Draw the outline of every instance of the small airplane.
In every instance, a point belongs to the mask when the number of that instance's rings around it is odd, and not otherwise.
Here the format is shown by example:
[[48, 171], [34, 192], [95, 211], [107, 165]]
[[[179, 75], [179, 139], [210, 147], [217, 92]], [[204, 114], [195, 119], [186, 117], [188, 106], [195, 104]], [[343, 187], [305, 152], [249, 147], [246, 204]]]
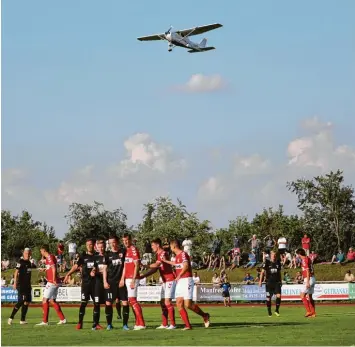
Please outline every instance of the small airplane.
[[211, 24], [202, 26], [198, 26], [193, 28], [175, 31], [173, 31], [171, 26], [165, 33], [140, 37], [136, 38], [140, 41], [149, 41], [164, 40], [168, 41], [168, 50], [170, 53], [175, 46], [182, 47], [188, 49], [188, 53], [194, 53], [203, 52], [216, 49], [213, 46], [206, 47], [207, 39], [205, 38], [200, 41], [200, 43], [195, 43], [189, 40], [189, 37], [195, 35], [199, 35], [205, 32], [214, 30], [223, 26], [218, 23], [214, 23], [216, 24]]

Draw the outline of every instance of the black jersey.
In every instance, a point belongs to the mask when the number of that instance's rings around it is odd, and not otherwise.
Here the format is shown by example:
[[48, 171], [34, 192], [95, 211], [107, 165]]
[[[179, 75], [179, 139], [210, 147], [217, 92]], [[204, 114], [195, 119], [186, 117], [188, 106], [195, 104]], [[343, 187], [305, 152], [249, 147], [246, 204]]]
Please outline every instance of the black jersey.
[[36, 265], [29, 260], [26, 260], [22, 258], [20, 258], [16, 264], [16, 269], [18, 272], [17, 282], [16, 285], [23, 288], [30, 288], [31, 286], [31, 272], [33, 268], [36, 268]]
[[267, 259], [266, 260], [262, 267], [265, 272], [266, 276], [266, 282], [269, 283], [280, 283], [282, 282], [281, 277], [281, 265], [280, 261], [276, 260], [275, 262], [273, 262]]
[[97, 253], [95, 255], [95, 261], [96, 275], [96, 279], [98, 279], [103, 282], [103, 278], [102, 269], [106, 264], [106, 267], [108, 262], [107, 259], [107, 255], [105, 254], [101, 255]]
[[119, 282], [121, 278], [124, 266], [126, 250], [124, 249], [120, 249], [116, 252], [112, 251], [107, 253], [108, 278], [108, 281], [113, 282]]
[[95, 266], [95, 255], [93, 254], [83, 253], [79, 258], [77, 262], [77, 265], [82, 267], [82, 280], [83, 284], [88, 283], [89, 283], [95, 278], [90, 275], [90, 274]]

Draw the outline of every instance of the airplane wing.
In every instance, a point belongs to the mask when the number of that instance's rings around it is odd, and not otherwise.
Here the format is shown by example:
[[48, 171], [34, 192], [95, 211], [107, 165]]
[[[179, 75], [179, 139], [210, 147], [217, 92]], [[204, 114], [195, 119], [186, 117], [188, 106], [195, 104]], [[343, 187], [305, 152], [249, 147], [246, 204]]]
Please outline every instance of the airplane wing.
[[151, 41], [160, 40], [164, 40], [164, 34], [157, 34], [153, 35], [146, 36], [140, 37], [138, 37], [137, 40], [142, 41]]
[[208, 31], [213, 30], [224, 26], [218, 23], [213, 23], [215, 24], [211, 24], [202, 26], [198, 26], [193, 28], [181, 30], [177, 31], [177, 33], [184, 37], [188, 36], [199, 35]]

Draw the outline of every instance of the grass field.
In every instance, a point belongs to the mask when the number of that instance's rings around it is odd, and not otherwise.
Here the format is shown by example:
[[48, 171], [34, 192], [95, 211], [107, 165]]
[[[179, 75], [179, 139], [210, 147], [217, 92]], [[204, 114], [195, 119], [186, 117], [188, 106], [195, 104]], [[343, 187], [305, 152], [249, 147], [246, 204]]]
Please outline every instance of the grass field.
[[[28, 325], [19, 325], [20, 311], [16, 317], [11, 327], [7, 323], [11, 308], [2, 308], [2, 321], [1, 326], [2, 346], [35, 345], [39, 346], [60, 345], [81, 345], [85, 346], [94, 345], [98, 346], [127, 345], [157, 346], [162, 345], [190, 345], [201, 346], [224, 345], [287, 345], [291, 346], [300, 345], [355, 345], [355, 305], [341, 306], [317, 306], [317, 318], [309, 319], [304, 318], [304, 309], [300, 306], [281, 306], [281, 317], [267, 317], [265, 305], [236, 306], [229, 308], [203, 305], [203, 309], [211, 314], [211, 325], [208, 329], [204, 328], [201, 318], [192, 313], [189, 313], [193, 329], [189, 331], [182, 331], [178, 329], [170, 331], [154, 330], [160, 323], [160, 309], [156, 307], [144, 307], [143, 311], [146, 319], [147, 329], [140, 331], [121, 331], [122, 322], [115, 319], [114, 324], [115, 329], [111, 331], [91, 331], [92, 308], [88, 307], [83, 330], [78, 331], [74, 329], [77, 322], [78, 308], [62, 308], [68, 321], [67, 325], [56, 326], [58, 320], [52, 308], [50, 315], [50, 327], [35, 327], [34, 324], [41, 322], [41, 308], [30, 308], [28, 315]], [[105, 318], [103, 307], [101, 313], [101, 323]], [[177, 317], [177, 324], [182, 327], [180, 317]], [[133, 323], [131, 313], [130, 324]]]

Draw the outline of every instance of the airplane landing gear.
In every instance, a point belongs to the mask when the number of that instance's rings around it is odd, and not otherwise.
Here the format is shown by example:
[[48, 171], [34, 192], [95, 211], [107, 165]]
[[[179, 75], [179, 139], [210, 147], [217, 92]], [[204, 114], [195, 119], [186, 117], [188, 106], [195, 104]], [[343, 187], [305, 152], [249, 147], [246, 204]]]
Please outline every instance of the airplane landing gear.
[[171, 52], [173, 49], [174, 45], [170, 43], [169, 42], [168, 48], [168, 52]]

